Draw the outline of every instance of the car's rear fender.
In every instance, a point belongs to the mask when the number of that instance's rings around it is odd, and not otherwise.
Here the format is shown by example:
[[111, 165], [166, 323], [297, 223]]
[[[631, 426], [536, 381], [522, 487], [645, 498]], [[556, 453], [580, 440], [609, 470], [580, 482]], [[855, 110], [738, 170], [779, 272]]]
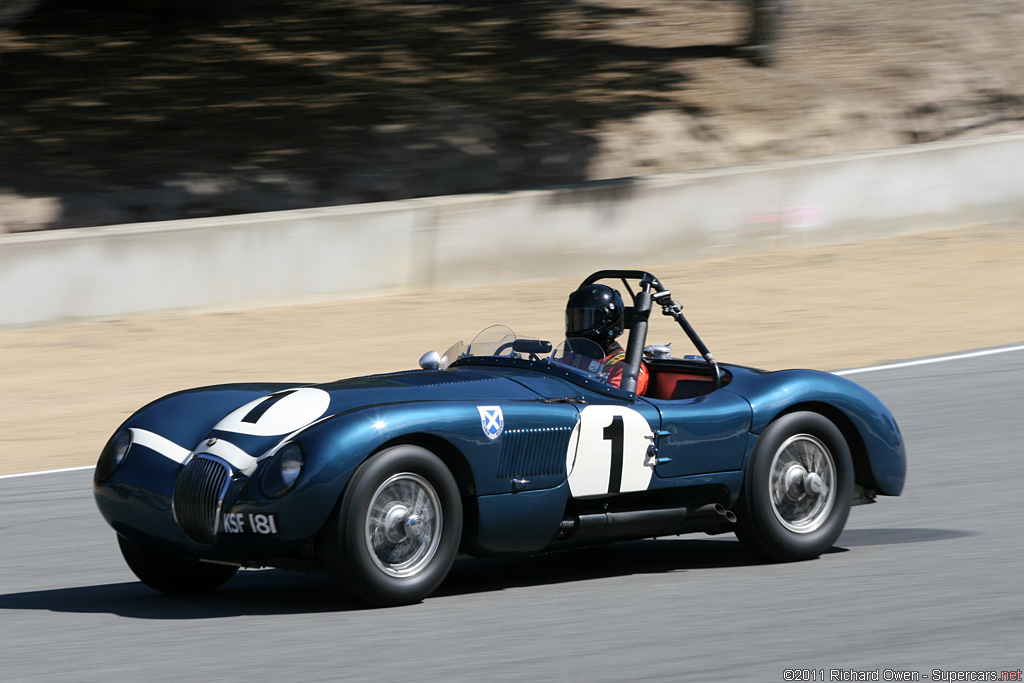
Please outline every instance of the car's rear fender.
[[[786, 370], [762, 375], [746, 386], [743, 395], [753, 408], [752, 433], [759, 434], [770, 423], [784, 414], [800, 410], [807, 410], [820, 413], [832, 420], [846, 435], [855, 461], [857, 482], [884, 495], [900, 495], [906, 477], [906, 459], [905, 444], [895, 419], [883, 403], [867, 389], [845, 378], [822, 372], [807, 370]], [[735, 382], [724, 390], [739, 391], [742, 387]]]

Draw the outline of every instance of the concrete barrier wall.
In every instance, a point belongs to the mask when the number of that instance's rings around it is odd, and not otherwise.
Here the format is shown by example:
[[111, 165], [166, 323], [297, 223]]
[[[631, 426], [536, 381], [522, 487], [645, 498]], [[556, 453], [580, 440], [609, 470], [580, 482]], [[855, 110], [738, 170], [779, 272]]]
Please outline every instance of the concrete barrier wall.
[[0, 327], [195, 307], [243, 305], [251, 302], [320, 295], [355, 296], [408, 289], [480, 285], [580, 275], [594, 270], [849, 241], [927, 230], [1024, 218], [1024, 133], [821, 158], [584, 184], [572, 187], [494, 194], [441, 197], [352, 206], [0, 236]]

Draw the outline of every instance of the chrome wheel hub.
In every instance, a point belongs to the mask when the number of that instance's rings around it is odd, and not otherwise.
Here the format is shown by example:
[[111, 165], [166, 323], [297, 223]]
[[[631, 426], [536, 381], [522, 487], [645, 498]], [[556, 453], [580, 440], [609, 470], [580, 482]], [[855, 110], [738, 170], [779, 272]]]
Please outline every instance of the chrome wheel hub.
[[782, 444], [773, 457], [768, 484], [771, 504], [775, 516], [784, 527], [796, 533], [810, 533], [820, 528], [828, 518], [835, 502], [834, 488], [836, 472], [834, 460], [827, 446], [820, 439], [808, 434], [801, 434], [790, 437]]
[[425, 533], [426, 524], [420, 516], [416, 515], [408, 515], [403, 522], [405, 535], [409, 538], [418, 539]]
[[395, 544], [402, 542], [406, 537], [405, 528], [405, 522], [409, 515], [408, 510], [404, 505], [395, 502], [384, 511], [382, 527], [384, 535], [388, 542]]
[[440, 540], [443, 518], [439, 496], [428, 480], [414, 473], [402, 473], [391, 476], [380, 486], [371, 498], [365, 528], [365, 543], [373, 561], [384, 573], [399, 578], [413, 576], [424, 569], [436, 553]]

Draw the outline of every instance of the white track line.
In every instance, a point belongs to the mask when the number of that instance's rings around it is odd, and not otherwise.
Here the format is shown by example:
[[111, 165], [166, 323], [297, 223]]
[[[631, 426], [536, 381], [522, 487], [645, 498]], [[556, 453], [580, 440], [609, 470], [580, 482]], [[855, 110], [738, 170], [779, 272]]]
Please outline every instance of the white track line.
[[67, 468], [48, 470], [12, 474], [0, 475], [0, 480], [18, 478], [46, 474], [50, 474], [77, 471], [93, 470], [95, 466], [91, 465], [89, 466], [83, 466]]
[[884, 370], [903, 368], [949, 361], [973, 358], [997, 354], [1024, 350], [1024, 344], [1018, 346], [999, 348], [925, 359], [861, 368], [844, 370], [833, 372], [833, 374], [842, 376]]
[[[875, 366], [837, 371], [832, 373], [841, 376], [917, 366], [949, 361], [968, 359], [1003, 353], [1018, 351], [1024, 351], [1024, 344], [1015, 346], [999, 348], [911, 361]], [[77, 467], [21, 473], [14, 474], [0, 475], [0, 480], [66, 472], [92, 470], [94, 466]]]

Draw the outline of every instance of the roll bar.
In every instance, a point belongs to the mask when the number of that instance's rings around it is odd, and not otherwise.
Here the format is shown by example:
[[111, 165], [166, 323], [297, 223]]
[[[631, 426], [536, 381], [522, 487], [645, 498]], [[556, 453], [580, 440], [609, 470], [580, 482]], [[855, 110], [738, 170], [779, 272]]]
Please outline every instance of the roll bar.
[[[625, 356], [626, 369], [623, 374], [621, 388], [636, 393], [652, 304], [661, 306], [663, 315], [671, 317], [677, 322], [711, 369], [714, 390], [721, 387], [721, 372], [717, 362], [682, 312], [682, 306], [671, 298], [671, 292], [664, 287], [656, 276], [646, 271], [634, 270], [602, 270], [589, 275], [580, 286], [585, 286], [607, 279], [620, 279], [633, 300], [633, 307], [625, 312], [629, 319], [625, 322], [630, 331]], [[634, 293], [627, 280], [639, 280], [639, 290]]]

